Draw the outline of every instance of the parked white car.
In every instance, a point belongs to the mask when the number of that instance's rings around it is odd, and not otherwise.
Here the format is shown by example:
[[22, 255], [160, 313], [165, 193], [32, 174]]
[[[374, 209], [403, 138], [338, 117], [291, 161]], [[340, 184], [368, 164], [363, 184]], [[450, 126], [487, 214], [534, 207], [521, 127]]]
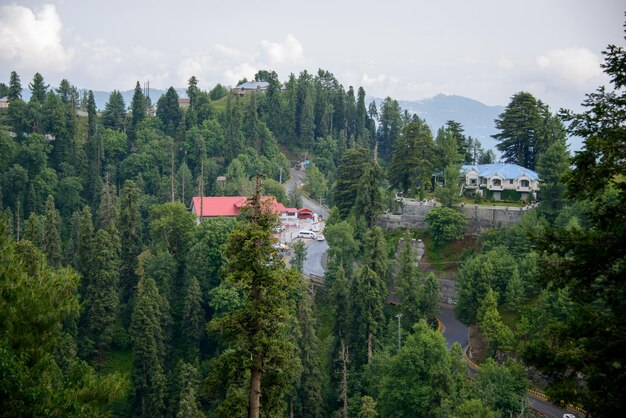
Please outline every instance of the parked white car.
[[298, 238], [302, 238], [315, 239], [317, 238], [317, 236], [313, 231], [303, 230], [298, 233]]

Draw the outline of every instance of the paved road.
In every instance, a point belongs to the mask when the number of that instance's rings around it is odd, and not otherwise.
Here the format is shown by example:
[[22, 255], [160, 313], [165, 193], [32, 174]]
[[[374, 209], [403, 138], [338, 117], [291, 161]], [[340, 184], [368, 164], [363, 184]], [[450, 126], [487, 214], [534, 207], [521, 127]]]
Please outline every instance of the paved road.
[[[457, 341], [463, 347], [468, 346], [468, 328], [456, 318], [452, 306], [442, 304], [439, 318], [443, 325], [443, 335], [446, 339], [446, 343], [449, 348]], [[544, 399], [528, 393], [529, 406], [536, 411], [540, 412], [549, 418], [562, 418], [563, 414], [574, 412], [563, 409], [556, 406]], [[470, 376], [475, 379], [478, 370], [468, 364], [470, 371]]]
[[456, 318], [452, 306], [442, 304], [440, 307], [440, 316], [439, 318], [444, 326], [442, 333], [446, 340], [446, 343], [449, 349], [457, 341], [462, 347], [466, 347], [469, 342], [468, 335], [468, 328]]
[[[290, 171], [291, 178], [288, 181], [284, 183], [285, 189], [288, 194], [294, 187], [300, 187], [304, 182], [305, 173], [297, 169], [292, 168]], [[322, 216], [326, 219], [328, 216], [328, 209], [320, 204], [319, 202], [310, 199], [305, 196], [302, 196], [303, 207], [305, 207]]]
[[326, 241], [311, 241], [307, 246], [307, 258], [304, 264], [303, 269], [303, 273], [308, 275], [312, 274], [323, 278], [325, 274], [325, 270], [322, 264], [322, 259], [324, 255], [327, 251], [329, 247]]

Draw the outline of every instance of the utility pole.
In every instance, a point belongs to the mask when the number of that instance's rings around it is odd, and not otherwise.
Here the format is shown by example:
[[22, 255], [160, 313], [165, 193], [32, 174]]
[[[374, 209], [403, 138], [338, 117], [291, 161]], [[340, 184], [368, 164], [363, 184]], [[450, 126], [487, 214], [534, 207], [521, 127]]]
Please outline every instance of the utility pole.
[[281, 165], [280, 169], [279, 180], [279, 181], [282, 185], [282, 173], [283, 169]]
[[403, 315], [403, 314], [399, 313], [401, 314], [397, 314], [396, 317], [398, 320], [398, 348], [400, 351], [401, 347], [401, 319]]

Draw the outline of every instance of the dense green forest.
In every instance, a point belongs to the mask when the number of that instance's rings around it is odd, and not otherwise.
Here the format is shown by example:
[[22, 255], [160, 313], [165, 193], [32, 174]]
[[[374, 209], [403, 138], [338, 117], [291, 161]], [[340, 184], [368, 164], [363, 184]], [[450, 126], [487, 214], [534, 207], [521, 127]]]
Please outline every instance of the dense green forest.
[[[495, 154], [464, 133], [462, 125], [452, 120], [433, 134], [426, 121], [401, 109], [392, 97], [366, 106], [364, 89], [344, 88], [330, 72], [292, 74], [282, 84], [274, 71], [259, 71], [253, 79], [270, 83], [265, 93], [238, 96], [219, 84], [209, 91], [200, 90], [195, 76], [187, 84], [188, 107], [181, 108], [175, 88], [170, 88], [153, 107], [138, 82], [130, 104], [115, 90], [103, 110], [97, 111], [92, 91], [80, 91], [65, 79], [54, 89], [37, 73], [28, 85], [30, 100], [23, 102], [21, 78], [14, 71], [0, 87], [0, 97], [8, 96], [9, 107], [0, 111], [0, 373], [0, 416], [293, 417], [479, 417], [532, 416], [524, 391], [531, 386], [545, 391], [554, 401], [579, 405], [592, 416], [612, 416], [624, 409], [626, 319], [626, 185], [624, 181], [626, 52], [612, 45], [606, 50], [604, 68], [613, 85], [587, 95], [583, 113], [552, 113], [548, 106], [527, 92], [518, 92], [495, 123], [502, 159], [537, 171], [542, 179], [539, 209], [529, 212], [513, 227], [490, 230], [459, 254], [456, 314], [484, 344], [480, 371], [471, 380], [462, 349], [457, 343], [449, 350], [436, 325], [439, 312], [438, 272], [415, 267], [413, 247], [398, 244], [401, 233], [384, 231], [375, 223], [381, 212], [398, 210], [395, 195], [436, 199], [442, 204], [428, 214], [429, 230], [407, 231], [403, 238], [424, 237], [432, 254], [445, 254], [463, 240], [464, 220], [454, 208], [464, 197], [458, 195], [461, 163], [494, 162]], [[285, 266], [272, 245], [272, 230], [278, 220], [265, 208], [259, 196], [270, 194], [288, 205], [299, 206], [299, 190], [287, 194], [282, 184], [295, 162], [310, 159], [303, 192], [332, 206], [324, 234], [330, 246], [324, 287], [315, 288], [300, 272], [305, 252], [300, 246], [292, 269]], [[250, 196], [248, 208], [237, 219], [217, 218], [198, 223], [189, 208], [192, 196], [239, 195]], [[566, 145], [567, 133], [585, 138], [585, 148], [571, 158]]]

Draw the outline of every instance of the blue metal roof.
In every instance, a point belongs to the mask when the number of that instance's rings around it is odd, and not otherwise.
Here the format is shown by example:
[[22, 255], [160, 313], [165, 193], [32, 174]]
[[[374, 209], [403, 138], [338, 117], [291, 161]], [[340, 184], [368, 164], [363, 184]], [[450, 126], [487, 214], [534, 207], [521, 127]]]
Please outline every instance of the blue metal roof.
[[515, 179], [524, 175], [528, 177], [532, 180], [538, 180], [539, 178], [537, 172], [520, 166], [515, 164], [505, 163], [496, 163], [492, 164], [463, 165], [460, 173], [465, 174], [473, 169], [477, 171], [479, 176], [487, 178], [496, 175], [503, 179]]
[[251, 90], [262, 89], [266, 89], [269, 85], [269, 83], [264, 81], [259, 82], [253, 81], [247, 81], [249, 82], [242, 83], [236, 86], [237, 89]]

